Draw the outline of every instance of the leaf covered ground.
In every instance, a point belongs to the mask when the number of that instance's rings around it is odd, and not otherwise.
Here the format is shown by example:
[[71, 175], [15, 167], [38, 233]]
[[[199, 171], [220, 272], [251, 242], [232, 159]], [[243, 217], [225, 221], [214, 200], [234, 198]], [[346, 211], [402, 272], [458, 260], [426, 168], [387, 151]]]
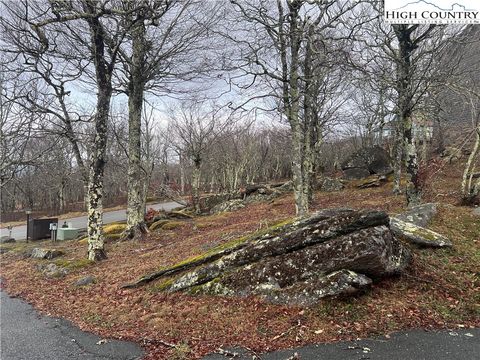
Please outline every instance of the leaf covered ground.
[[[36, 268], [42, 260], [25, 259], [24, 254], [32, 246], [53, 247], [50, 243], [2, 245], [10, 250], [1, 256], [1, 275], [8, 293], [24, 298], [45, 314], [67, 318], [83, 329], [95, 332], [102, 336], [133, 340], [143, 345], [147, 351], [146, 359], [183, 359], [198, 358], [221, 347], [243, 346], [255, 353], [313, 343], [378, 335], [406, 328], [435, 328], [480, 326], [480, 218], [473, 215], [471, 208], [456, 206], [455, 180], [459, 174], [436, 173], [438, 179], [426, 191], [427, 200], [441, 202], [439, 213], [431, 227], [452, 239], [455, 248], [442, 250], [414, 249], [414, 262], [403, 276], [375, 283], [365, 295], [345, 300], [326, 300], [313, 307], [306, 308], [272, 305], [253, 298], [231, 298], [163, 293], [156, 282], [134, 289], [121, 289], [120, 286], [153, 271], [205, 252], [214, 247], [294, 216], [292, 195], [288, 194], [272, 202], [252, 204], [238, 211], [188, 220], [175, 229], [154, 231], [148, 238], [138, 242], [114, 242], [107, 244], [108, 259], [97, 264], [85, 261], [86, 245], [77, 241], [55, 244], [67, 254], [53, 263], [69, 268], [69, 274], [63, 278], [48, 279]], [[403, 198], [391, 195], [391, 185], [378, 188], [361, 190], [353, 189], [316, 195], [314, 209], [337, 207], [368, 208], [382, 209], [390, 213], [400, 212], [405, 206]], [[86, 275], [95, 276], [96, 282], [85, 287], [76, 287], [73, 282]]]

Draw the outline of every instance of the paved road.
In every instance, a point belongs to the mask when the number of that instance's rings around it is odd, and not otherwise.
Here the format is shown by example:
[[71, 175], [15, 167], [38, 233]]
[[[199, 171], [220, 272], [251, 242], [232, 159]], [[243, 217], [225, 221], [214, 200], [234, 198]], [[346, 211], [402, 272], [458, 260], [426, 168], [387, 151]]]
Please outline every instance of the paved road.
[[[105, 224], [111, 223], [113, 222], [126, 220], [126, 209], [120, 210], [105, 212], [103, 218]], [[81, 216], [79, 217], [74, 217], [72, 218], [59, 220], [59, 223], [63, 225], [63, 221], [71, 222], [73, 228], [86, 228], [87, 224], [87, 216]], [[175, 202], [166, 202], [168, 203], [151, 204], [147, 205], [147, 209], [150, 208], [157, 210], [159, 209], [170, 210], [181, 205]], [[21, 240], [26, 238], [26, 224], [21, 226], [17, 226], [12, 229], [12, 237], [17, 240]], [[0, 229], [1, 236], [9, 234], [7, 229]]]
[[[0, 360], [61, 360], [65, 359], [80, 360], [121, 360], [140, 359], [143, 354], [142, 350], [137, 344], [109, 339], [105, 344], [97, 344], [101, 339], [93, 334], [82, 331], [67, 321], [39, 315], [30, 305], [19, 299], [11, 298], [4, 292], [0, 290]], [[296, 349], [278, 351], [260, 355], [262, 360], [285, 360], [289, 359], [308, 360], [440, 360], [475, 360], [479, 358], [480, 350], [480, 329], [462, 329], [450, 331], [428, 332], [417, 330], [393, 334], [389, 340], [383, 337], [352, 342], [344, 342], [308, 346]], [[254, 359], [253, 355], [242, 349], [229, 349], [229, 351], [239, 353], [238, 360], [249, 360]], [[229, 358], [219, 354], [212, 354], [204, 357], [204, 360], [224, 360]]]
[[32, 306], [19, 299], [11, 298], [4, 292], [0, 290], [0, 360], [63, 360], [67, 359], [76, 360], [121, 360], [140, 359], [144, 351], [135, 343], [112, 340], [102, 344], [96, 344], [102, 339], [90, 333], [84, 332], [70, 324], [68, 321], [39, 315]]
[[[352, 342], [342, 342], [330, 344], [323, 344], [308, 346], [296, 349], [273, 352], [261, 355], [261, 360], [285, 360], [289, 359], [308, 360], [389, 360], [475, 360], [480, 359], [480, 329], [464, 329], [460, 330], [432, 332], [417, 330], [396, 333], [392, 335], [390, 339], [382, 338], [364, 340]], [[228, 349], [240, 355], [234, 359], [243, 360], [252, 360], [253, 356], [244, 350], [238, 349]], [[218, 354], [205, 356], [203, 360], [225, 360], [226, 356]], [[297, 353], [297, 358], [293, 355]]]

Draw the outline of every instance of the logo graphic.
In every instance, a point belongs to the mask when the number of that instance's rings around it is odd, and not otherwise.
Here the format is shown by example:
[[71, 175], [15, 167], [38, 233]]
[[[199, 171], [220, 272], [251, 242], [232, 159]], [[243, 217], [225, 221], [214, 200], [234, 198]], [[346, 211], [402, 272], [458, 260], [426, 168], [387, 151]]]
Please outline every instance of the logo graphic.
[[480, 24], [480, 0], [461, 0], [457, 1], [453, 0], [385, 0], [384, 18], [386, 22], [394, 24]]

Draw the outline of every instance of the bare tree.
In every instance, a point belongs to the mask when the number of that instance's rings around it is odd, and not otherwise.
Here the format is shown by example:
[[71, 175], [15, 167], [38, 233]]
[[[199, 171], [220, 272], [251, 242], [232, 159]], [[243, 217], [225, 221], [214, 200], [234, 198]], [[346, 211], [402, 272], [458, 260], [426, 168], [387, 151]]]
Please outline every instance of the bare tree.
[[230, 116], [220, 107], [197, 100], [190, 101], [181, 103], [178, 107], [170, 110], [170, 124], [179, 153], [183, 154], [193, 163], [191, 179], [192, 189], [192, 200], [196, 213], [201, 213], [200, 201], [201, 167], [208, 149], [213, 146], [218, 137], [222, 134], [230, 123]]
[[[100, 260], [106, 258], [103, 234], [103, 205], [105, 157], [107, 141], [107, 125], [112, 94], [112, 77], [118, 54], [119, 45], [126, 34], [120, 29], [118, 22], [108, 21], [107, 16], [121, 10], [116, 9], [106, 0], [84, 0], [76, 2], [53, 2], [46, 7], [43, 4], [36, 8], [37, 13], [29, 16], [34, 16], [35, 22], [30, 19], [29, 23], [41, 41], [44, 47], [48, 47], [49, 43], [46, 33], [50, 27], [63, 26], [68, 29], [69, 37], [79, 48], [87, 49], [91, 56], [94, 70], [94, 82], [97, 90], [96, 107], [93, 121], [94, 125], [93, 145], [90, 151], [90, 169], [88, 187], [88, 259], [93, 260]], [[34, 9], [26, 4], [25, 11], [32, 13]], [[115, 33], [114, 44], [107, 34]], [[84, 36], [85, 32], [89, 37]]]
[[[272, 96], [276, 99], [279, 110], [290, 125], [292, 150], [292, 171], [297, 215], [303, 215], [307, 212], [312, 194], [311, 186], [315, 160], [314, 149], [320, 146], [322, 135], [322, 104], [326, 104], [333, 95], [325, 90], [329, 74], [333, 74], [339, 58], [347, 56], [343, 47], [355, 31], [356, 24], [345, 27], [343, 22], [356, 7], [357, 3], [333, 1], [312, 2], [303, 0], [287, 1], [278, 0], [275, 7], [272, 2], [230, 0], [241, 17], [236, 35], [226, 35], [230, 40], [242, 47], [243, 62], [240, 66], [253, 82], [259, 78], [264, 81], [264, 86], [260, 89], [268, 91], [255, 98]], [[328, 94], [326, 103], [318, 100]], [[331, 61], [335, 58], [337, 62]]]

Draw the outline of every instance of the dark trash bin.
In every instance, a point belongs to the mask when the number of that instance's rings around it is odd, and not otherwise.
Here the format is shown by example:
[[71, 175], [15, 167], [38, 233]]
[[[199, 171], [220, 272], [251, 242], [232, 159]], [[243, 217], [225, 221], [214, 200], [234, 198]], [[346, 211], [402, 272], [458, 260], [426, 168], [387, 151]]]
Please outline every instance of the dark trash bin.
[[31, 219], [28, 224], [28, 232], [29, 240], [38, 240], [48, 238], [52, 237], [51, 236], [50, 224], [53, 223], [58, 224], [58, 218], [48, 218], [46, 219]]

